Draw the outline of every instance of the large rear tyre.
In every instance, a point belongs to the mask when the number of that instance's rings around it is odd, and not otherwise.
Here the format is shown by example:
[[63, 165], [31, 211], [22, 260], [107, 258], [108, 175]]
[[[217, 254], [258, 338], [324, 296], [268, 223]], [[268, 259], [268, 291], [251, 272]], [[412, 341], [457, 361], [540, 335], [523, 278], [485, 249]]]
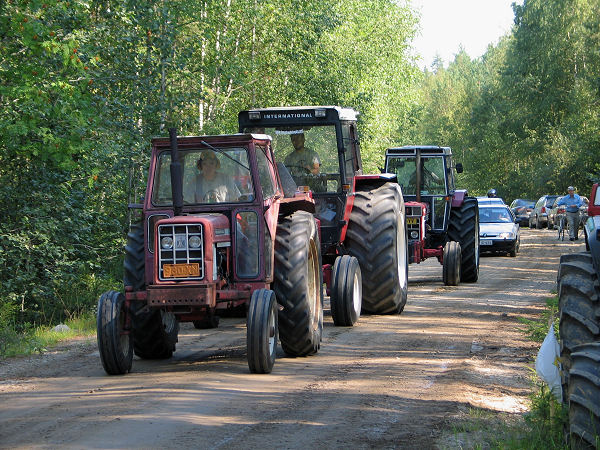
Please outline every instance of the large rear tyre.
[[122, 293], [114, 291], [108, 291], [100, 296], [98, 304], [97, 321], [97, 341], [102, 364], [107, 374], [112, 375], [117, 375], [124, 374], [130, 371], [132, 366], [133, 348], [131, 336], [125, 328], [126, 317], [125, 304], [125, 298]]
[[406, 305], [408, 274], [408, 254], [405, 227], [405, 217], [404, 202], [400, 188], [396, 183], [386, 183], [381, 186], [366, 186], [364, 190], [356, 192], [344, 244], [350, 255], [357, 258], [361, 269], [363, 289], [362, 302], [362, 311], [373, 314], [400, 314]]
[[247, 319], [247, 356], [249, 368], [251, 373], [271, 373], [275, 361], [278, 332], [278, 321], [275, 295], [273, 291], [265, 289], [260, 289], [253, 292], [250, 303]]
[[135, 291], [140, 290], [145, 286], [145, 260], [144, 237], [143, 222], [136, 222], [131, 225], [130, 230], [127, 236], [127, 242], [125, 247], [124, 270], [124, 286], [131, 286]]
[[581, 345], [575, 347], [571, 355], [572, 361], [568, 389], [569, 415], [570, 441], [574, 448], [583, 448], [596, 449], [600, 448], [600, 355], [600, 342]]
[[175, 350], [178, 339], [179, 324], [173, 313], [161, 310], [156, 310], [144, 311], [144, 305], [134, 301], [131, 306], [131, 322], [133, 330], [133, 344], [135, 354], [141, 358], [146, 359], [165, 359], [170, 358]]
[[461, 275], [461, 248], [459, 243], [454, 241], [448, 241], [444, 247], [443, 254], [443, 281], [446, 286], [458, 286]]
[[306, 356], [316, 353], [320, 346], [323, 324], [323, 280], [322, 276], [320, 246], [316, 221], [310, 213], [303, 211], [298, 211], [282, 219], [278, 225], [274, 250], [275, 257], [273, 289], [278, 303], [282, 308], [279, 312], [279, 337], [283, 349], [289, 356]]
[[463, 203], [460, 207], [451, 209], [447, 235], [448, 235], [448, 241], [456, 241], [460, 244], [461, 252], [461, 281], [466, 282], [475, 282], [478, 280], [479, 270], [479, 214], [477, 199], [472, 197], [466, 197]]
[[574, 347], [581, 344], [600, 341], [600, 284], [590, 254], [586, 252], [575, 254], [563, 255], [560, 260], [558, 285], [560, 321], [559, 332], [560, 337], [561, 359], [563, 367], [563, 385], [568, 384], [569, 375], [571, 366], [571, 357]]
[[330, 299], [331, 311], [334, 325], [339, 326], [352, 326], [356, 323], [360, 316], [362, 300], [362, 281], [360, 268], [357, 258], [348, 255], [344, 255], [335, 259], [332, 274], [332, 282]]

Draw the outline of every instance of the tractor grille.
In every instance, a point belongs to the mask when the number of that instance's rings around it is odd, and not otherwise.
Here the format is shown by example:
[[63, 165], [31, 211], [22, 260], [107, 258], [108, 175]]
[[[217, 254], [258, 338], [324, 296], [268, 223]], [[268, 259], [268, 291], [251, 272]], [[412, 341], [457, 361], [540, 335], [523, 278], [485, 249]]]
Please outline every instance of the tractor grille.
[[422, 215], [422, 209], [420, 205], [418, 206], [406, 206], [406, 226], [408, 239], [409, 241], [420, 240], [421, 238], [420, 234]]
[[199, 280], [204, 278], [204, 247], [203, 230], [202, 225], [197, 224], [181, 225], [168, 224], [158, 226], [158, 236], [159, 280]]

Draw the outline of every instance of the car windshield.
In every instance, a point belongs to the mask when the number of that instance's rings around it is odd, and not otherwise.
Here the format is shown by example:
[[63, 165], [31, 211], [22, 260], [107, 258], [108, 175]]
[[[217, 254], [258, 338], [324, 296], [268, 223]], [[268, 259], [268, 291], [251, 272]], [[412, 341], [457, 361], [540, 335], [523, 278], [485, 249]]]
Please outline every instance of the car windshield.
[[485, 208], [479, 208], [479, 219], [480, 223], [506, 223], [513, 222], [513, 220], [509, 210], [505, 207], [487, 207]]
[[[336, 130], [334, 125], [292, 127], [288, 126], [245, 129], [246, 132], [266, 134], [272, 136], [272, 147], [274, 151], [276, 160], [284, 163], [298, 186], [309, 186], [313, 192], [338, 192], [342, 190], [337, 147]], [[347, 152], [347, 173], [354, 174], [350, 152]]]
[[546, 199], [546, 204], [545, 202], [546, 207], [551, 207], [558, 196], [548, 196]]
[[535, 204], [535, 202], [531, 200], [521, 199], [516, 199], [511, 206], [512, 207], [523, 207], [534, 208]]
[[[421, 195], [446, 195], [446, 190], [444, 171], [444, 164], [443, 157], [438, 156], [433, 157], [421, 156], [421, 162], [422, 184]], [[395, 173], [404, 195], [416, 195], [416, 157], [390, 157], [388, 160], [388, 172]]]
[[[247, 202], [254, 200], [254, 192], [246, 148], [216, 148], [212, 149], [196, 149], [179, 151], [183, 174], [183, 196], [184, 204], [230, 203]], [[155, 172], [152, 195], [153, 205], [162, 206], [172, 205], [170, 170], [171, 156], [170, 152], [166, 151], [160, 154]]]

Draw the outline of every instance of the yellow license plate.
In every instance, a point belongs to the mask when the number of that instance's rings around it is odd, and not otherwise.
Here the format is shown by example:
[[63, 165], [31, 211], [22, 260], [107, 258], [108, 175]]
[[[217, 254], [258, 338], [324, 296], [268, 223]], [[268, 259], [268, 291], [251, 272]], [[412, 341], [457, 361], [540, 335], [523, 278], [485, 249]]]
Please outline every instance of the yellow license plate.
[[194, 277], [199, 277], [200, 273], [199, 263], [187, 263], [185, 264], [165, 264], [163, 267], [163, 271], [164, 277], [169, 278]]
[[416, 217], [407, 217], [406, 219], [406, 223], [410, 225], [418, 224], [419, 223], [419, 219]]

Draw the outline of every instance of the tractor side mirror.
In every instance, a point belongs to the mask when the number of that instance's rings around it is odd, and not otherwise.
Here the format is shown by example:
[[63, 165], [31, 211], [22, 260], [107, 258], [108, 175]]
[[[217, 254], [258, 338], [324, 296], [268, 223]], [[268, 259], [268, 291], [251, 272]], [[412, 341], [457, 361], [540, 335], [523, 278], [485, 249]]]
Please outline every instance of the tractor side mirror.
[[463, 167], [462, 163], [457, 163], [455, 166], [456, 172], [459, 173], [459, 174], [463, 172]]

